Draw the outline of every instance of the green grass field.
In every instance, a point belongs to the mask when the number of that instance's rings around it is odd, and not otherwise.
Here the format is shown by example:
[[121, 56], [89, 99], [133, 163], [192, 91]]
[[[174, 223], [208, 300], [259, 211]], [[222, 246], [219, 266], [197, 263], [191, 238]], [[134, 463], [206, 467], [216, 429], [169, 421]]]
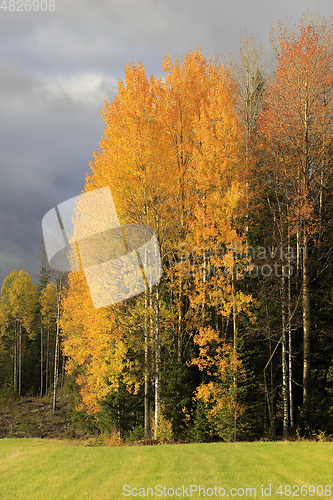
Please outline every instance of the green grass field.
[[52, 441], [37, 439], [0, 439], [0, 499], [7, 500], [67, 499], [76, 500], [114, 500], [128, 498], [254, 498], [318, 498], [333, 499], [333, 443], [297, 442], [285, 442], [225, 443], [119, 447], [86, 447], [73, 442]]

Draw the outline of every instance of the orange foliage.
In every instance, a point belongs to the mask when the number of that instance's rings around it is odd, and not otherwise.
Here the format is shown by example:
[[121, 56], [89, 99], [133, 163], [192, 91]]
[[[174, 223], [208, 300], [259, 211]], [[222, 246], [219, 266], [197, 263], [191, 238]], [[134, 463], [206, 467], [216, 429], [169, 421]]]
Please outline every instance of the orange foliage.
[[315, 215], [314, 206], [315, 192], [325, 185], [327, 171], [330, 167], [330, 156], [327, 152], [333, 130], [331, 89], [333, 84], [333, 59], [332, 40], [322, 27], [303, 23], [298, 32], [283, 30], [280, 26], [280, 32], [277, 38], [279, 50], [277, 71], [269, 81], [263, 110], [260, 120], [260, 126], [265, 166], [266, 170], [278, 187], [279, 191], [287, 197], [290, 207], [288, 219], [293, 230], [297, 231], [303, 227], [307, 227], [307, 234], [314, 234], [318, 229], [318, 220]]

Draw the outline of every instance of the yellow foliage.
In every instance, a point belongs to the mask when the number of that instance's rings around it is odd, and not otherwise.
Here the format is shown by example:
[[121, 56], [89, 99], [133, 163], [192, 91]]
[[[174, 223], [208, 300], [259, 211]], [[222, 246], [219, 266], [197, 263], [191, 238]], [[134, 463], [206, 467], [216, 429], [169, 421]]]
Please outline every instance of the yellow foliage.
[[224, 430], [228, 426], [232, 427], [245, 409], [238, 401], [238, 388], [237, 383], [238, 379], [245, 380], [246, 376], [245, 372], [236, 350], [232, 346], [231, 344], [220, 338], [218, 332], [210, 327], [200, 329], [194, 338], [194, 342], [199, 345], [199, 357], [191, 360], [191, 364], [197, 366], [201, 371], [205, 371], [212, 379], [210, 382], [201, 384], [195, 391], [195, 399], [204, 401], [208, 419], [212, 422], [218, 433], [223, 437], [227, 436], [229, 431]]
[[107, 447], [121, 446], [124, 445], [124, 440], [121, 438], [116, 430], [117, 429], [113, 429], [110, 434], [109, 436], [104, 439], [104, 445]]

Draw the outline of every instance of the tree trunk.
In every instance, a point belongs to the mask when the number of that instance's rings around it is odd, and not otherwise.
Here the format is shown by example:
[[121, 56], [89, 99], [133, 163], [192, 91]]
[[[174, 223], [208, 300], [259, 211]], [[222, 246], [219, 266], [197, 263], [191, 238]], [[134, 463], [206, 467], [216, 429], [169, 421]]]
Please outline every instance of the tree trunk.
[[[309, 282], [308, 253], [308, 237], [306, 225], [304, 223], [303, 232], [304, 245], [303, 252], [303, 266], [302, 287], [303, 309], [303, 340], [304, 344], [303, 363], [303, 405], [307, 402], [309, 391], [310, 369], [310, 305]], [[303, 185], [304, 192], [307, 192], [309, 185], [310, 150], [309, 137], [309, 101], [307, 96], [305, 103], [304, 124], [304, 143], [305, 157], [304, 162]], [[306, 90], [308, 88], [307, 81], [305, 83]]]
[[[283, 403], [283, 437], [285, 440], [288, 436], [288, 426], [289, 422], [288, 415], [288, 401], [287, 378], [287, 373], [286, 350], [286, 328], [285, 305], [285, 284], [284, 267], [282, 264], [281, 283], [281, 303], [282, 325], [282, 381]], [[282, 242], [281, 247], [282, 249]]]
[[[150, 409], [150, 340], [148, 320], [148, 316], [146, 314], [145, 319], [144, 327], [145, 349], [145, 354], [144, 377], [144, 439], [151, 439], [151, 432]], [[147, 280], [145, 280], [146, 291], [145, 296], [145, 311], [147, 312], [150, 301], [150, 289], [148, 285]]]
[[40, 397], [44, 396], [43, 395], [43, 329], [42, 314], [41, 316], [41, 376], [41, 382]]
[[45, 393], [47, 396], [48, 387], [49, 369], [49, 352], [50, 334], [50, 330], [49, 323], [48, 321], [48, 327], [47, 340], [47, 344], [46, 363], [46, 371], [45, 382], [46, 380], [45, 389]]
[[58, 360], [59, 338], [59, 330], [60, 308], [60, 304], [61, 282], [62, 276], [60, 273], [60, 277], [58, 293], [57, 317], [56, 338], [55, 346], [54, 367], [54, 377], [53, 398], [53, 410], [55, 413], [56, 407], [57, 388], [58, 378]]
[[[270, 379], [271, 395], [270, 399], [271, 405], [271, 423], [272, 437], [275, 437], [275, 425], [274, 404], [274, 382], [273, 363], [273, 359], [272, 357], [270, 364]], [[271, 341], [271, 337], [269, 340], [269, 345], [270, 355], [271, 353], [272, 348]]]
[[182, 357], [182, 341], [183, 319], [183, 302], [184, 298], [183, 291], [183, 282], [181, 277], [179, 283], [178, 304], [178, 331], [177, 354], [178, 362], [180, 362]]
[[[137, 251], [138, 259], [140, 263], [141, 270], [145, 285], [145, 307], [144, 328], [144, 341], [145, 345], [144, 366], [144, 439], [151, 439], [151, 401], [150, 397], [151, 387], [150, 388], [151, 380], [151, 355], [150, 324], [148, 314], [151, 298], [151, 290], [149, 286], [145, 272], [145, 268], [142, 264], [140, 256]], [[146, 196], [146, 185], [144, 185], [144, 216], [145, 224], [148, 224], [148, 208]], [[145, 266], [147, 266], [147, 255], [145, 252]]]
[[309, 393], [310, 371], [310, 303], [309, 280], [308, 255], [308, 241], [306, 231], [304, 228], [304, 237], [303, 260], [303, 281], [302, 285], [303, 297], [303, 340], [304, 344], [303, 363], [303, 403], [304, 405], [307, 401]]
[[293, 428], [294, 426], [293, 401], [292, 378], [292, 341], [291, 318], [291, 270], [290, 247], [290, 238], [289, 225], [288, 228], [288, 271], [289, 269], [288, 276], [288, 321], [287, 325], [288, 333], [288, 364], [289, 386], [289, 407], [290, 427]]
[[300, 250], [301, 252], [300, 245], [300, 234], [299, 229], [296, 234], [296, 242], [297, 248], [296, 259], [296, 278], [295, 276], [296, 282], [296, 290], [299, 291], [300, 289], [300, 277], [299, 279], [300, 273], [300, 266], [301, 268], [300, 261]]
[[63, 388], [64, 384], [65, 367], [65, 357], [66, 356], [62, 355], [62, 367], [61, 384], [61, 389]]
[[13, 366], [13, 377], [14, 391], [15, 397], [17, 393], [17, 321], [15, 320], [14, 334], [13, 351], [13, 361], [14, 359]]
[[19, 346], [19, 350], [18, 355], [19, 353], [19, 357], [18, 370], [19, 368], [18, 377], [18, 396], [20, 399], [21, 395], [21, 391], [22, 371], [22, 324], [20, 323], [19, 335], [18, 340]]
[[57, 386], [58, 380], [58, 356], [59, 336], [59, 327], [57, 323], [56, 338], [55, 348], [54, 367], [54, 377], [53, 398], [53, 411], [57, 410], [56, 409]]
[[155, 412], [154, 439], [157, 439], [158, 435], [158, 428], [160, 416], [160, 348], [159, 315], [159, 283], [156, 283], [156, 292], [155, 315]]
[[[232, 273], [232, 291], [233, 307], [232, 311], [233, 319], [233, 347], [236, 352], [237, 350], [237, 338], [238, 334], [237, 329], [237, 313], [235, 305], [235, 266], [233, 266]], [[237, 373], [235, 370], [233, 383], [234, 387], [234, 442], [236, 442], [237, 434]]]

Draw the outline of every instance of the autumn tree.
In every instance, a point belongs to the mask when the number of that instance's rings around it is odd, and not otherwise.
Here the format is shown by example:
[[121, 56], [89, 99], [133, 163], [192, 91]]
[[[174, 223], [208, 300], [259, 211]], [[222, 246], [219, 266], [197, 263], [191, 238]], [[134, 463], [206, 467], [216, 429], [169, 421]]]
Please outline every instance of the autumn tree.
[[14, 393], [21, 397], [22, 369], [22, 337], [24, 334], [28, 336], [33, 335], [32, 327], [36, 312], [38, 296], [37, 287], [33, 284], [31, 276], [22, 269], [19, 272], [14, 269], [4, 281], [1, 291], [1, 307], [4, 324], [12, 330], [13, 334], [13, 383]]
[[60, 325], [62, 332], [63, 352], [67, 359], [66, 373], [75, 374], [80, 388], [81, 402], [78, 407], [79, 410], [85, 409], [88, 415], [98, 415], [101, 409], [100, 403], [107, 394], [118, 389], [120, 379], [134, 392], [138, 390], [139, 383], [136, 377], [135, 362], [128, 354], [135, 346], [135, 337], [131, 332], [129, 327], [124, 328], [124, 319], [122, 314], [117, 314], [109, 307], [95, 309], [93, 304], [83, 271], [69, 274], [69, 288], [64, 294], [62, 302], [62, 311]]
[[[246, 210], [245, 201], [246, 197], [245, 180], [243, 165], [243, 138], [244, 130], [235, 112], [236, 98], [234, 85], [227, 71], [222, 66], [211, 76], [211, 86], [206, 104], [202, 106], [200, 118], [196, 121], [195, 130], [199, 146], [196, 151], [196, 166], [194, 176], [196, 183], [196, 202], [189, 240], [200, 249], [209, 249], [212, 254], [208, 262], [207, 256], [203, 255], [203, 265], [202, 284], [211, 288], [207, 296], [211, 305], [215, 305], [219, 314], [228, 314], [232, 309], [234, 345], [237, 349], [237, 340], [236, 309], [242, 310], [248, 299], [236, 293], [236, 281], [239, 277], [235, 266], [241, 261], [242, 249], [245, 242], [241, 232], [241, 220]], [[208, 264], [218, 271], [208, 279]], [[199, 283], [196, 283], [196, 290], [200, 290]], [[204, 294], [201, 300], [206, 300]]]
[[279, 216], [285, 228], [284, 235], [289, 231], [297, 237], [298, 244], [297, 253], [301, 247], [303, 331], [303, 402], [306, 403], [309, 395], [310, 367], [310, 315], [309, 256], [310, 242], [318, 231], [318, 215], [322, 209], [322, 193], [330, 177], [332, 161], [331, 154], [332, 112], [331, 95], [333, 79], [332, 68], [332, 34], [324, 20], [319, 25], [310, 19], [307, 23], [303, 21], [297, 29], [291, 30], [281, 23], [272, 35], [277, 51], [277, 69], [268, 85], [263, 113], [260, 120], [267, 185], [277, 183], [284, 188], [278, 191], [276, 202], [282, 210]]
[[[141, 64], [137, 66], [127, 64], [124, 82], [120, 80], [118, 94], [110, 104], [106, 103], [102, 115], [106, 123], [105, 136], [101, 141], [102, 152], [95, 154], [92, 176], [87, 178], [86, 191], [109, 185], [121, 224], [139, 224], [153, 227], [163, 253], [166, 225], [164, 205], [168, 195], [171, 172], [170, 166], [166, 160], [168, 152], [165, 142], [165, 135], [160, 111], [161, 105], [156, 90], [162, 82], [152, 76], [149, 81]], [[151, 380], [154, 376], [152, 370], [155, 365], [155, 412], [157, 417], [159, 394], [160, 310], [160, 296], [159, 283], [152, 288], [145, 279], [144, 311], [145, 367], [144, 374], [145, 436], [150, 437]]]

